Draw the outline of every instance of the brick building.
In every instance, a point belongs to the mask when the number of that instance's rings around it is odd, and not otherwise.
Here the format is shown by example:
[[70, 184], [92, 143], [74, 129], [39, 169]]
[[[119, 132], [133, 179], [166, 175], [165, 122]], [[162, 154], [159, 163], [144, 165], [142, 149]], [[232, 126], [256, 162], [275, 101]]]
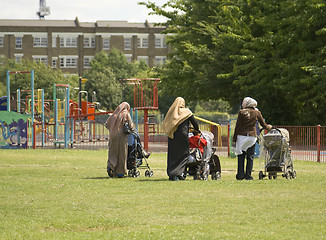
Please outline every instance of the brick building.
[[123, 52], [129, 61], [140, 60], [145, 60], [150, 67], [155, 66], [157, 63], [165, 61], [167, 55], [170, 49], [165, 43], [165, 35], [162, 34], [164, 27], [155, 26], [149, 22], [141, 23], [130, 23], [126, 21], [110, 21], [80, 22], [77, 17], [75, 20], [0, 20], [0, 54], [17, 61], [24, 58], [49, 64], [53, 69], [60, 69], [65, 73], [70, 73], [82, 76], [83, 70], [89, 68], [91, 59], [99, 52], [103, 50], [109, 52], [113, 47]]

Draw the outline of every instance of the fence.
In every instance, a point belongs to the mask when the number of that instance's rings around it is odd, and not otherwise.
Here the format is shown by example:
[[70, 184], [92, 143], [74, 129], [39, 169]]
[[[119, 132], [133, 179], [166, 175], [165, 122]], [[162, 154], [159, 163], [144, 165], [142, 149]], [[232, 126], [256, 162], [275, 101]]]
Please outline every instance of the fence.
[[318, 125], [316, 126], [276, 126], [279, 128], [283, 128], [288, 129], [290, 137], [291, 153], [294, 159], [304, 160], [309, 161], [326, 162], [326, 150], [325, 141], [326, 131], [326, 127]]
[[[67, 123], [49, 123], [45, 124], [39, 123], [35, 123], [33, 127], [28, 126], [26, 131], [22, 129], [27, 123], [18, 119], [18, 114], [12, 115], [15, 112], [2, 112], [0, 120], [0, 130], [2, 130], [2, 135], [0, 135], [1, 148], [23, 148], [24, 146], [36, 148], [59, 148], [88, 149], [107, 149], [109, 136], [109, 131], [103, 126], [107, 118], [107, 113], [90, 114], [70, 117], [71, 121]], [[326, 132], [326, 126], [276, 126], [279, 128], [284, 128], [289, 131], [290, 137], [291, 152], [294, 159], [309, 161], [326, 162], [326, 146], [325, 142]], [[209, 123], [200, 121], [199, 124], [201, 130], [213, 132], [215, 137], [214, 142], [220, 156], [230, 156], [230, 144], [234, 128], [235, 121], [230, 121], [228, 125], [215, 126]], [[149, 151], [154, 152], [167, 152], [167, 136], [164, 134], [161, 119], [157, 122], [149, 123], [150, 132], [149, 141]], [[137, 125], [142, 140], [144, 139], [143, 134], [143, 123]], [[67, 127], [69, 127], [70, 139], [67, 143]], [[30, 136], [35, 136], [32, 142]], [[12, 119], [16, 119], [11, 123]]]

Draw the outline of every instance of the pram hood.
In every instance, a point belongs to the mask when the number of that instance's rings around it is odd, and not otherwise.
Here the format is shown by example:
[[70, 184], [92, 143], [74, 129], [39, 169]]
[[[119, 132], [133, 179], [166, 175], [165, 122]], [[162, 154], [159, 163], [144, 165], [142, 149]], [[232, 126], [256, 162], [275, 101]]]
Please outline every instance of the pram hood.
[[290, 139], [288, 130], [284, 128], [276, 128], [274, 129], [273, 129], [268, 133], [263, 136], [264, 141], [266, 142], [274, 141], [278, 139], [284, 139], [288, 145], [290, 143]]

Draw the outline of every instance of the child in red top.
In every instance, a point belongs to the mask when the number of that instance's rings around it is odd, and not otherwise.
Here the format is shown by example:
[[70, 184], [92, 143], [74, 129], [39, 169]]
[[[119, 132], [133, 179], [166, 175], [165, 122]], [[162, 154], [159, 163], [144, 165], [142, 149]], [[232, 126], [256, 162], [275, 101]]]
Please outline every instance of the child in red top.
[[199, 149], [202, 155], [204, 152], [204, 151], [203, 147], [207, 145], [207, 141], [202, 137], [201, 138], [201, 133], [199, 131], [195, 130], [193, 130], [193, 136], [189, 137], [189, 142], [190, 148], [199, 148]]

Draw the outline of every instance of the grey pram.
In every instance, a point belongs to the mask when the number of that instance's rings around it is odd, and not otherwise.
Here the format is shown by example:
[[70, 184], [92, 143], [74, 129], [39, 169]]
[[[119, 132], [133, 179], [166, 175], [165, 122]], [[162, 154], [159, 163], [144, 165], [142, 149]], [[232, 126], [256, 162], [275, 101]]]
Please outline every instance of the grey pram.
[[263, 179], [264, 177], [268, 176], [269, 179], [276, 179], [278, 173], [282, 173], [282, 177], [286, 177], [287, 179], [296, 178], [296, 172], [293, 167], [293, 161], [291, 155], [290, 143], [290, 139], [288, 130], [281, 128], [273, 128], [270, 132], [262, 136], [262, 145], [261, 158], [264, 159], [264, 171], [259, 171], [259, 179]]

